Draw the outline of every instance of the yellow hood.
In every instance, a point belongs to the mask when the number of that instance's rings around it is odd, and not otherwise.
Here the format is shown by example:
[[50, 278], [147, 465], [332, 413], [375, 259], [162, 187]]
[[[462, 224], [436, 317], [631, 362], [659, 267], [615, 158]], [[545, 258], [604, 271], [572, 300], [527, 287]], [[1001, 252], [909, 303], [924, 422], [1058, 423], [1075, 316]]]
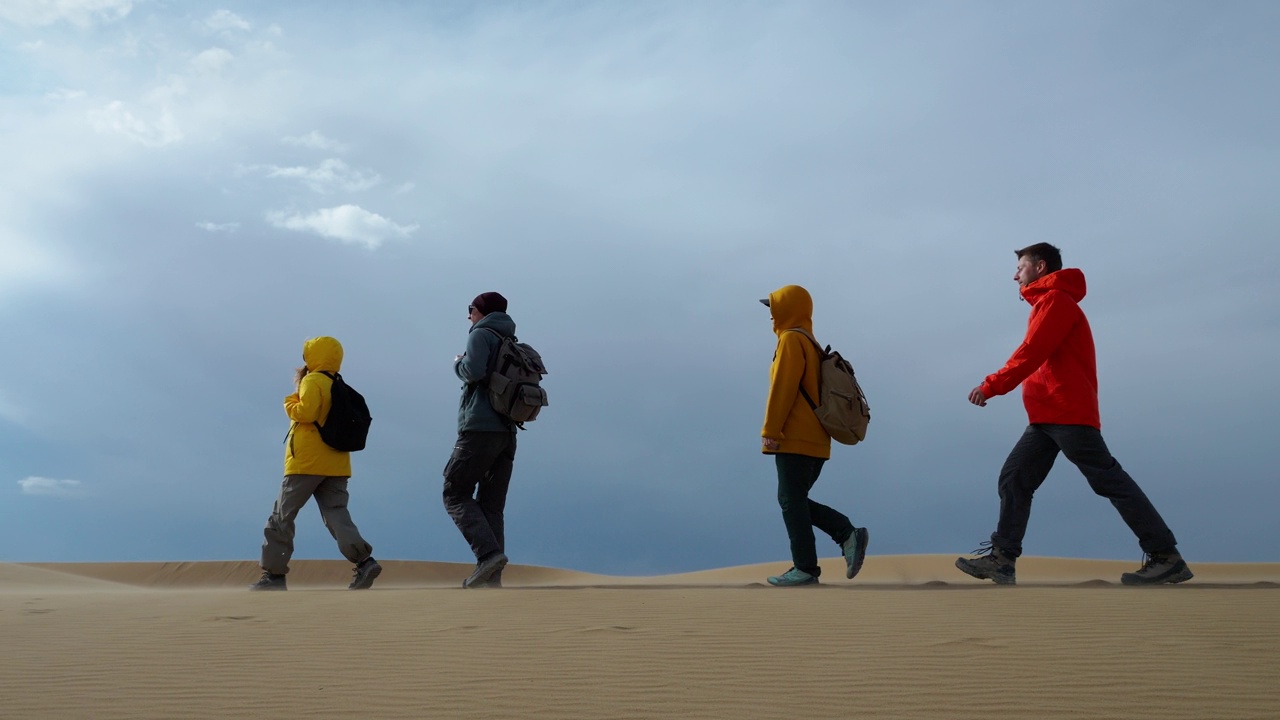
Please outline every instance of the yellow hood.
[[303, 349], [303, 358], [307, 368], [314, 372], [322, 372], [339, 373], [343, 357], [343, 349], [340, 343], [334, 338], [325, 336], [306, 339]]
[[774, 333], [779, 334], [787, 329], [801, 328], [813, 334], [812, 322], [813, 302], [811, 296], [805, 288], [797, 285], [787, 285], [769, 294], [769, 305], [772, 315]]

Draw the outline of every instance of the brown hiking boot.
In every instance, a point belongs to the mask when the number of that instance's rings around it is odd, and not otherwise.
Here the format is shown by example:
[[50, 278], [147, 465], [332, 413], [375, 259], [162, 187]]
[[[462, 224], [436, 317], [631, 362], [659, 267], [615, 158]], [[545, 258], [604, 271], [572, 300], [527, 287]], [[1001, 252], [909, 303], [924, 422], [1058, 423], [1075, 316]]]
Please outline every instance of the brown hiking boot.
[[987, 541], [982, 544], [973, 554], [980, 557], [972, 558], [958, 558], [955, 564], [958, 569], [973, 577], [980, 579], [989, 579], [1000, 585], [1016, 585], [1015, 563], [1017, 559], [1007, 555]]
[[1181, 583], [1191, 579], [1193, 574], [1179, 553], [1175, 551], [1167, 554], [1145, 554], [1142, 567], [1138, 571], [1130, 573], [1125, 573], [1120, 577], [1123, 585], [1152, 585]]

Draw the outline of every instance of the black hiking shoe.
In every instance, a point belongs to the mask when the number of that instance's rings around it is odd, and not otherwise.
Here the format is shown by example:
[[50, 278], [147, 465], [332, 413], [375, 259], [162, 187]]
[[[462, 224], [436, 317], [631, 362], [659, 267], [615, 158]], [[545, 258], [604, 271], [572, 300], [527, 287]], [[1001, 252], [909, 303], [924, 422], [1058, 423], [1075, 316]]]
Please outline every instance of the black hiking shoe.
[[1006, 555], [988, 541], [983, 543], [973, 554], [978, 558], [958, 558], [955, 564], [958, 569], [975, 578], [992, 580], [999, 585], [1016, 585], [1015, 565], [1016, 559]]
[[463, 588], [478, 588], [491, 580], [492, 576], [502, 571], [508, 563], [508, 558], [503, 552], [498, 552], [477, 563], [474, 571], [463, 583]]
[[1175, 551], [1167, 554], [1146, 554], [1141, 568], [1135, 572], [1122, 574], [1121, 581], [1123, 585], [1144, 585], [1177, 584], [1191, 579], [1193, 574], [1179, 553]]
[[853, 533], [841, 546], [843, 555], [846, 561], [846, 579], [852, 579], [858, 574], [865, 560], [869, 538], [868, 529], [855, 527]]
[[352, 590], [356, 590], [367, 589], [371, 587], [375, 579], [380, 575], [382, 568], [372, 556], [370, 556], [356, 565], [353, 571], [353, 580], [348, 587]]
[[286, 577], [284, 574], [275, 574], [264, 571], [258, 581], [247, 588], [252, 591], [283, 591], [287, 590]]

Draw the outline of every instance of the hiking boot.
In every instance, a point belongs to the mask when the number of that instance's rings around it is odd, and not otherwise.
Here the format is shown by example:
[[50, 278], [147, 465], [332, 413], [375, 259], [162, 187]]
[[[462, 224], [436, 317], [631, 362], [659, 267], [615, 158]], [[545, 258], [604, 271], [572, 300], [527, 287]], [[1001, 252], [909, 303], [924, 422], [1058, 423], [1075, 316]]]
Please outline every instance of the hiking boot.
[[258, 581], [247, 588], [252, 591], [283, 591], [287, 590], [286, 577], [284, 574], [275, 574], [264, 571]]
[[371, 587], [375, 579], [380, 575], [382, 568], [372, 556], [370, 556], [356, 565], [353, 571], [353, 581], [349, 584], [349, 589], [354, 590], [367, 589]]
[[984, 543], [972, 553], [980, 557], [974, 558], [958, 558], [955, 564], [958, 569], [975, 578], [992, 580], [999, 585], [1016, 585], [1015, 564], [1016, 558], [1010, 557], [994, 546], [989, 541]]
[[498, 552], [477, 563], [474, 571], [463, 583], [463, 588], [477, 588], [491, 580], [492, 576], [500, 572], [508, 563], [508, 558], [503, 552]]
[[851, 535], [841, 546], [847, 567], [845, 576], [849, 579], [854, 578], [861, 569], [865, 559], [869, 538], [869, 534], [867, 528], [855, 528]]
[[819, 578], [813, 575], [794, 567], [779, 576], [771, 576], [767, 579], [770, 584], [777, 587], [792, 587], [819, 584]]
[[1120, 577], [1123, 585], [1145, 585], [1174, 584], [1184, 582], [1192, 578], [1193, 574], [1179, 553], [1175, 551], [1167, 554], [1145, 554], [1142, 567], [1138, 571], [1130, 573], [1125, 573]]
[[471, 588], [476, 589], [484, 588], [491, 589], [499, 589], [503, 587], [502, 580], [502, 571], [498, 571], [491, 576], [488, 580], [482, 583], [472, 585]]

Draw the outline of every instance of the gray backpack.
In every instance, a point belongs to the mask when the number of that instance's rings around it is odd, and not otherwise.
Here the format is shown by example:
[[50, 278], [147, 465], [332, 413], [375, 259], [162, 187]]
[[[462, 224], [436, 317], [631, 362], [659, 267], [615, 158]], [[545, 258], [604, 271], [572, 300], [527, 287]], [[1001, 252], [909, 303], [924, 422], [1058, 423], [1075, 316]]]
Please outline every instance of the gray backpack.
[[548, 405], [547, 393], [540, 385], [541, 377], [547, 373], [539, 353], [527, 344], [521, 343], [513, 336], [504, 336], [490, 328], [483, 328], [499, 337], [499, 343], [490, 359], [487, 383], [490, 402], [495, 411], [523, 429], [523, 423], [535, 420], [542, 408]]

